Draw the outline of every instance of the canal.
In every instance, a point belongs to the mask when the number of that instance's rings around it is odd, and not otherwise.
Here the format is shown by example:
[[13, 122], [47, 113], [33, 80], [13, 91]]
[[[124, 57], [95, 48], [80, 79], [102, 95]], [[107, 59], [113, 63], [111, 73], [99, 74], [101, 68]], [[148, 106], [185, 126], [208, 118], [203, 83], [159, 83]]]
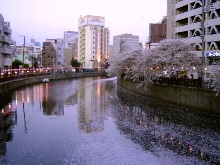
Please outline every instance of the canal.
[[36, 164], [47, 164], [51, 165], [72, 164], [82, 165], [87, 164], [91, 165], [108, 164], [166, 165], [187, 164], [220, 164], [220, 117], [199, 112], [169, 104], [145, 98], [126, 91], [117, 86], [117, 78], [93, 77], [52, 81], [35, 85], [29, 86], [1, 96], [0, 109], [0, 164], [8, 165], [15, 164], [25, 165]]

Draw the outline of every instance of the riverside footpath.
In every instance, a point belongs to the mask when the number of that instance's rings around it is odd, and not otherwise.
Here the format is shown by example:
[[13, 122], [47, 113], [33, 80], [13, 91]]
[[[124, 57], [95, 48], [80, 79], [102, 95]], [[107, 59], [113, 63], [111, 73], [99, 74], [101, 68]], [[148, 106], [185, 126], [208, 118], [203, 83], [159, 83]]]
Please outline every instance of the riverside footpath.
[[211, 90], [207, 89], [203, 89], [195, 87], [189, 87], [181, 86], [169, 85], [157, 84], [153, 85], [148, 89], [146, 90], [141, 87], [137, 87], [139, 86], [139, 82], [134, 82], [122, 79], [123, 78], [118, 78], [117, 83], [119, 86], [131, 92], [157, 100], [169, 103], [188, 108], [201, 111], [206, 113], [218, 115], [220, 116], [220, 96], [216, 97], [214, 93]]
[[10, 91], [23, 87], [34, 84], [41, 83], [43, 79], [47, 78], [51, 81], [56, 80], [67, 79], [74, 78], [87, 77], [102, 76], [106, 76], [106, 72], [102, 71], [103, 72], [99, 71], [101, 72], [86, 72], [72, 73], [54, 74], [45, 75], [39, 76], [30, 76], [24, 77], [24, 76], [20, 78], [15, 79], [11, 79], [8, 81], [4, 81], [0, 82], [0, 91], [1, 95], [2, 95], [7, 92]]

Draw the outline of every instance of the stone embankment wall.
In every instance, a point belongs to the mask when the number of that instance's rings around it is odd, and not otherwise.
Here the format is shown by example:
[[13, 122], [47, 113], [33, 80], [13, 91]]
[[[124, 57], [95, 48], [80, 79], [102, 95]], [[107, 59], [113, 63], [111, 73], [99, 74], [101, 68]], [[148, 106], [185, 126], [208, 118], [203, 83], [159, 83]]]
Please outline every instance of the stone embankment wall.
[[83, 72], [81, 73], [74, 73], [58, 74], [42, 76], [34, 77], [30, 77], [19, 79], [14, 80], [7, 82], [0, 83], [0, 93], [3, 94], [5, 92], [13, 90], [29, 85], [34, 84], [41, 83], [44, 78], [48, 78], [50, 80], [68, 79], [71, 78], [89, 77], [98, 76], [104, 76], [107, 74], [104, 72]]
[[144, 96], [154, 99], [174, 104], [180, 106], [187, 107], [192, 109], [199, 110], [205, 112], [216, 114], [220, 115], [220, 96], [215, 97], [215, 93], [214, 95], [213, 92], [209, 90], [205, 90], [197, 88], [189, 87], [174, 86], [158, 85], [152, 85], [150, 89], [145, 90], [140, 87], [136, 87], [140, 84], [139, 83], [130, 81], [127, 81], [120, 78], [118, 78], [117, 83], [119, 86], [132, 92]]

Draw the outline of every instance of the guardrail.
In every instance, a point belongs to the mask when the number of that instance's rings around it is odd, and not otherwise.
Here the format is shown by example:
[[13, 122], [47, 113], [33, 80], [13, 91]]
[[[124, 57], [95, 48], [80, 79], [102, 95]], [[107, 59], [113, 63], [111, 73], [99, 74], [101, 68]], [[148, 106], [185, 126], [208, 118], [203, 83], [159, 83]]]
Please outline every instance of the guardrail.
[[[198, 88], [211, 89], [210, 86], [210, 82], [203, 82], [202, 81], [201, 77], [200, 79], [196, 79], [180, 78], [175, 78], [161, 77], [158, 79], [153, 80], [153, 84], [160, 85], [167, 85], [176, 86], [193, 87]], [[144, 80], [144, 76], [143, 76], [139, 78], [139, 82], [143, 82]], [[202, 88], [202, 83], [203, 83], [203, 87]]]
[[47, 75], [51, 75], [51, 73], [38, 73], [34, 74], [28, 74], [18, 75], [8, 76], [0, 77], [0, 83], [6, 82], [14, 80], [26, 78], [31, 77], [35, 77]]

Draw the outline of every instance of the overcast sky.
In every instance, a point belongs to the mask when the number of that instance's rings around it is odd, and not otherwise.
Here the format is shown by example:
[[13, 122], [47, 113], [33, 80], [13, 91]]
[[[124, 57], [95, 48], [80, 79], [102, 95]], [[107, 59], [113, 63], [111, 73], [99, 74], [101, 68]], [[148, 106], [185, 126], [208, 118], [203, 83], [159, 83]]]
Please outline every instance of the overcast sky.
[[32, 38], [40, 42], [44, 42], [48, 38], [63, 38], [63, 31], [78, 31], [78, 20], [80, 16], [92, 15], [105, 17], [105, 27], [108, 27], [110, 31], [110, 44], [112, 44], [113, 36], [128, 33], [139, 36], [140, 41], [147, 41], [149, 34], [149, 23], [157, 23], [161, 21], [162, 17], [166, 15], [167, 9], [167, 0], [0, 0], [0, 12], [3, 16], [5, 21], [10, 22], [12, 31], [12, 38], [18, 43], [22, 43], [24, 39], [20, 36], [25, 34], [27, 42]]

